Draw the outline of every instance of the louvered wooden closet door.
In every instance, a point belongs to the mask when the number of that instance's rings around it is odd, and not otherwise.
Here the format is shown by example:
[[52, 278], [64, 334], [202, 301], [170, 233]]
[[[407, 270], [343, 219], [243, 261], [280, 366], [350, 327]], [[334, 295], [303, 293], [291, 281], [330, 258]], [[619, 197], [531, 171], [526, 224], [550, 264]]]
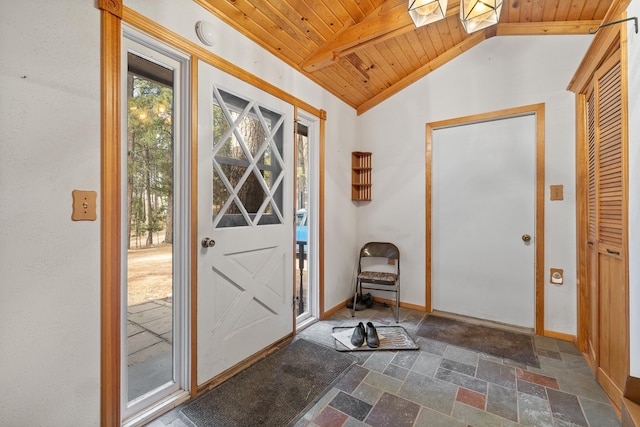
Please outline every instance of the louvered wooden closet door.
[[622, 77], [620, 56], [619, 52], [608, 59], [595, 74], [595, 106], [596, 178], [597, 222], [596, 226], [598, 258], [597, 270], [599, 287], [597, 296], [599, 305], [598, 378], [609, 395], [621, 395], [628, 371], [628, 332], [626, 276], [626, 192], [624, 164], [623, 111]]

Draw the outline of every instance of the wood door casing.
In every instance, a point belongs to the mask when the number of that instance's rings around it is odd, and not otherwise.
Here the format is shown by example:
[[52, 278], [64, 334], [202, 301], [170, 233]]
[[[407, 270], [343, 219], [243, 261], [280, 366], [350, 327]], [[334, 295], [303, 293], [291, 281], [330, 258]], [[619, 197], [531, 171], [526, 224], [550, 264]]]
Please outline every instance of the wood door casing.
[[432, 203], [432, 151], [433, 129], [470, 123], [497, 119], [499, 117], [509, 117], [532, 113], [536, 114], [536, 170], [535, 233], [537, 241], [535, 259], [535, 334], [540, 335], [545, 335], [544, 322], [545, 300], [544, 287], [544, 212], [545, 176], [544, 172], [545, 158], [545, 109], [544, 104], [534, 104], [526, 106], [433, 122], [426, 124], [426, 170], [425, 179], [426, 197], [425, 210], [426, 214], [425, 223], [425, 264], [426, 268], [425, 281], [426, 285], [425, 300], [425, 308], [427, 312], [431, 312], [433, 308], [432, 295], [432, 254], [431, 250], [432, 234], [432, 223], [431, 219]]

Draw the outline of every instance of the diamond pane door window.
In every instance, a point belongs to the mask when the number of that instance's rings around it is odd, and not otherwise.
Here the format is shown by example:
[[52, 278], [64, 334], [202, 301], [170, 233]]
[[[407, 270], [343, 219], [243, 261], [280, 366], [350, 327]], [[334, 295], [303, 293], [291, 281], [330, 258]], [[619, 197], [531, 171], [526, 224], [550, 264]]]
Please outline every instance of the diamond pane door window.
[[218, 88], [214, 88], [213, 129], [213, 204], [212, 208], [213, 222], [215, 228], [271, 224], [280, 224], [284, 221], [282, 213], [284, 166], [282, 151], [283, 116], [264, 107], [253, 101], [246, 100]]

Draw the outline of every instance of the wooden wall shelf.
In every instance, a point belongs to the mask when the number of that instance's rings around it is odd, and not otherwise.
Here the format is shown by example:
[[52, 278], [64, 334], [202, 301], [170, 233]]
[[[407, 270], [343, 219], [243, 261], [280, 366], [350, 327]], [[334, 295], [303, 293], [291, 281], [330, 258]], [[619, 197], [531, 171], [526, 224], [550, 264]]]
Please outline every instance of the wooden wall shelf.
[[352, 200], [359, 201], [371, 201], [371, 174], [372, 168], [371, 157], [372, 153], [368, 152], [352, 152]]

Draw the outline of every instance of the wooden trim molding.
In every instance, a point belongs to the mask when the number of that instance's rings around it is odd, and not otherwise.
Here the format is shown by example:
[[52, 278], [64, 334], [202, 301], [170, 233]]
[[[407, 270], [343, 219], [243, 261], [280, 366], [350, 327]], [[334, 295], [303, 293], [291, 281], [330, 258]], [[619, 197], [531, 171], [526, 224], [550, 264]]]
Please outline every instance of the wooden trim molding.
[[576, 336], [569, 334], [554, 331], [546, 330], [545, 330], [543, 334], [543, 336], [557, 339], [574, 343], [576, 343]]
[[325, 247], [324, 241], [325, 207], [325, 143], [327, 112], [324, 110], [320, 110], [319, 113], [320, 122], [319, 137], [319, 197], [319, 228], [318, 257], [319, 279], [319, 308], [320, 320], [327, 317], [324, 311], [325, 304], [324, 299], [324, 283], [325, 259], [324, 255]]
[[577, 301], [577, 330], [576, 345], [580, 351], [584, 353], [588, 351], [587, 340], [587, 326], [589, 311], [586, 302], [588, 298], [587, 290], [589, 285], [587, 271], [588, 266], [586, 261], [588, 256], [587, 245], [588, 235], [588, 152], [586, 130], [586, 96], [579, 93], [576, 97], [576, 214], [577, 218], [576, 225], [576, 250], [577, 256], [576, 271]]
[[544, 267], [544, 205], [545, 183], [544, 179], [545, 171], [545, 107], [542, 103], [463, 117], [428, 123], [426, 125], [426, 223], [425, 232], [426, 274], [425, 281], [426, 285], [425, 308], [427, 312], [433, 312], [431, 293], [432, 289], [431, 276], [432, 267], [431, 248], [432, 231], [431, 227], [432, 187], [432, 134], [435, 129], [504, 118], [513, 117], [534, 113], [536, 117], [536, 182], [535, 223], [536, 235], [535, 272], [535, 334], [544, 335], [544, 288], [545, 284]]
[[121, 289], [120, 284], [121, 276], [121, 213], [120, 190], [121, 89], [121, 19], [114, 12], [122, 9], [121, 1], [111, 1], [100, 1], [101, 17], [101, 189], [100, 193], [101, 233], [101, 360], [100, 388], [101, 390], [100, 417], [102, 427], [121, 425], [120, 391], [121, 355]]
[[110, 13], [116, 17], [120, 19], [122, 18], [122, 13], [123, 7], [122, 0], [99, 0], [98, 4], [98, 8], [103, 11]]
[[146, 17], [136, 11], [125, 6], [123, 12], [123, 21], [132, 26], [185, 53], [190, 54], [214, 67], [219, 69], [274, 96], [317, 117], [321, 117], [321, 111], [300, 99], [274, 85], [252, 74], [204, 48]]
[[[190, 222], [191, 254], [198, 254], [198, 211], [197, 207], [198, 199], [198, 92], [198, 61], [196, 57], [192, 55], [190, 59], [191, 69], [191, 117], [191, 201], [191, 215]], [[198, 359], [197, 354], [198, 342], [197, 338], [198, 328], [197, 318], [198, 314], [197, 307], [198, 294], [197, 257], [192, 255], [191, 260], [190, 307], [190, 329], [191, 333], [190, 360], [190, 393], [193, 398], [197, 393], [197, 375]]]

